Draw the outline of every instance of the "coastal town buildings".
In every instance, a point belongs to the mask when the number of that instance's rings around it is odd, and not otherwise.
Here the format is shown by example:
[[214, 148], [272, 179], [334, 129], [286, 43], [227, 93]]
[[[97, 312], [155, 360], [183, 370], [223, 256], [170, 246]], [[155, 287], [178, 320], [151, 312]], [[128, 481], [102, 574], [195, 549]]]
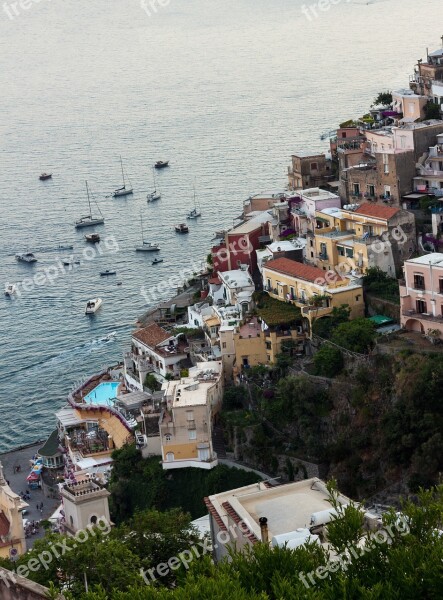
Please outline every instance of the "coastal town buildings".
[[[231, 547], [241, 552], [261, 542], [275, 547], [286, 545], [291, 549], [307, 543], [326, 543], [325, 528], [337, 513], [328, 502], [330, 496], [325, 484], [318, 477], [273, 487], [267, 482], [261, 482], [205, 497], [205, 502], [209, 515], [211, 536], [213, 543], [213, 558], [217, 562], [228, 556]], [[346, 496], [338, 494], [338, 506], [346, 506], [351, 502]], [[218, 539], [227, 539], [226, 543], [219, 544]]]
[[166, 374], [179, 375], [182, 365], [189, 356], [189, 347], [184, 335], [174, 335], [164, 329], [156, 323], [151, 323], [147, 326], [137, 330], [132, 334], [131, 350], [124, 355], [124, 373], [129, 386], [142, 390], [147, 373], [155, 373], [165, 378]]
[[288, 186], [289, 190], [297, 190], [305, 188], [320, 187], [325, 185], [333, 179], [332, 168], [332, 163], [330, 159], [327, 159], [324, 153], [317, 154], [301, 153], [292, 155], [291, 165], [288, 169]]
[[437, 339], [443, 339], [443, 253], [433, 253], [405, 261], [404, 267], [404, 279], [400, 280], [401, 324], [406, 330], [428, 334]]
[[368, 203], [364, 203], [356, 207], [341, 209], [327, 209], [317, 212], [315, 229], [307, 233], [307, 261], [324, 270], [335, 270], [342, 273], [364, 274], [370, 267], [378, 267], [392, 277], [396, 276], [405, 259], [410, 257], [416, 249], [416, 241], [415, 218], [413, 214], [400, 208]]
[[313, 320], [329, 316], [333, 309], [347, 304], [350, 309], [350, 317], [355, 318], [364, 316], [363, 288], [358, 279], [339, 275], [334, 271], [324, 271], [316, 267], [281, 258], [267, 263], [263, 270], [263, 281], [264, 289], [273, 298], [285, 302], [291, 303], [300, 308], [307, 329], [311, 332]]
[[63, 529], [69, 534], [74, 535], [77, 531], [86, 530], [88, 526], [93, 526], [102, 521], [110, 527], [111, 521], [109, 509], [108, 498], [111, 493], [96, 481], [90, 478], [85, 479], [67, 483], [61, 485], [60, 491], [63, 509]]
[[196, 467], [204, 469], [211, 469], [218, 464], [217, 457], [212, 446], [212, 431], [214, 421], [221, 408], [224, 387], [222, 372], [222, 364], [219, 360], [205, 363], [199, 363], [190, 369], [188, 376], [172, 381], [164, 382], [163, 387], [166, 402], [166, 406], [160, 418], [160, 426], [162, 465], [165, 470], [189, 467]]
[[413, 74], [411, 75], [409, 84], [414, 93], [422, 94], [433, 100], [440, 98], [439, 94], [440, 88], [443, 83], [443, 49], [437, 49], [437, 50], [427, 54], [426, 61], [420, 59], [417, 64]]
[[437, 135], [437, 143], [429, 148], [429, 151], [421, 157], [417, 165], [417, 174], [414, 178], [414, 190], [420, 192], [426, 193], [440, 197], [443, 197], [443, 133]]
[[311, 188], [300, 191], [298, 201], [295, 201], [292, 207], [292, 226], [297, 233], [302, 236], [306, 236], [306, 233], [315, 226], [315, 216], [316, 212], [327, 208], [341, 208], [341, 201], [339, 196], [329, 191], [323, 190], [319, 188]]
[[21, 499], [22, 498], [11, 489], [4, 476], [2, 464], [0, 462], [0, 558], [16, 558], [26, 552], [26, 542], [21, 511], [29, 505]]

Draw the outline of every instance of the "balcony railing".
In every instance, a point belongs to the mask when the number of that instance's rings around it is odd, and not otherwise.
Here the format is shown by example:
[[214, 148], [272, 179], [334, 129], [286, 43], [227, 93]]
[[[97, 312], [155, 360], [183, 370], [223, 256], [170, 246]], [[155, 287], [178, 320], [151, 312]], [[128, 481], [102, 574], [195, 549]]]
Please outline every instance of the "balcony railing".
[[423, 313], [419, 312], [415, 309], [411, 309], [407, 310], [403, 310], [402, 313], [403, 316], [419, 319], [422, 319], [439, 323], [443, 323], [443, 315], [439, 315], [435, 316], [430, 313], [425, 312]]

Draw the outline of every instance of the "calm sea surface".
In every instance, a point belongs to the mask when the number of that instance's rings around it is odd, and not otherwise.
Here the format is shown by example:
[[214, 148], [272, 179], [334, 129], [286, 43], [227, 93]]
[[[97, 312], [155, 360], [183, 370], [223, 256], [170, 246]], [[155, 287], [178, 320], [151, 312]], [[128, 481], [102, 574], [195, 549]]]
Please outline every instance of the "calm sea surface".
[[[310, 21], [301, 13], [302, 0], [170, 0], [168, 6], [143, 11], [138, 0], [35, 0], [26, 11], [0, 10], [0, 284], [20, 281], [48, 268], [72, 252], [55, 250], [61, 244], [74, 244], [73, 255], [83, 258], [85, 230], [75, 231], [74, 221], [88, 212], [84, 183], [86, 179], [106, 220], [99, 233], [114, 241], [98, 255], [49, 283], [24, 292], [20, 301], [0, 297], [0, 451], [46, 435], [54, 427], [54, 416], [75, 381], [121, 358], [137, 317], [148, 307], [139, 289], [152, 286], [207, 254], [215, 230], [231, 226], [250, 193], [285, 187], [290, 153], [299, 150], [318, 151], [328, 149], [320, 137], [346, 118], [362, 115], [379, 90], [406, 86], [415, 61], [440, 45], [442, 0], [395, 0], [371, 3], [342, 1]], [[151, 266], [152, 256], [134, 253], [134, 246], [141, 241], [140, 214], [144, 220], [145, 238], [161, 244], [162, 265]], [[189, 236], [177, 236], [172, 229], [193, 206], [193, 183], [203, 214], [197, 223], [192, 222]], [[158, 159], [170, 159], [171, 167], [156, 174], [163, 199], [153, 205], [146, 204], [146, 193], [153, 185], [151, 166]], [[107, 195], [121, 183], [119, 155], [136, 193], [126, 199], [113, 199]], [[84, 317], [85, 301], [96, 296], [103, 297], [103, 306], [93, 318]], [[18, 264], [13, 254], [30, 249], [39, 257], [35, 266]], [[37, 176], [43, 171], [54, 172], [53, 181], [40, 182]], [[117, 270], [117, 277], [100, 278], [99, 271], [110, 268]], [[116, 341], [105, 342], [101, 338], [116, 330]]]

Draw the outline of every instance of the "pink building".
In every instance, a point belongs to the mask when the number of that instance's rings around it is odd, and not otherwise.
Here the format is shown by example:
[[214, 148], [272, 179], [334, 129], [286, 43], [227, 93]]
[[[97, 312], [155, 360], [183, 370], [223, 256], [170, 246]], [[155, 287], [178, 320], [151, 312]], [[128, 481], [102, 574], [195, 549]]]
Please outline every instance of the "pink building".
[[404, 265], [404, 275], [405, 279], [400, 282], [401, 312], [401, 325], [408, 330], [429, 334], [429, 330], [434, 330], [434, 336], [443, 339], [443, 253], [434, 253], [406, 261]]

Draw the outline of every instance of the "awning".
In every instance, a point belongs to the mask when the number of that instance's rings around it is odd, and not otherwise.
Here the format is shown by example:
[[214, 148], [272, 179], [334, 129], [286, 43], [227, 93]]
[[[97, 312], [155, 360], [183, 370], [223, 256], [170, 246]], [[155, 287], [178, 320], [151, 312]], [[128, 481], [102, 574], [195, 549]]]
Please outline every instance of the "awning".
[[375, 325], [380, 326], [385, 325], [392, 322], [393, 320], [392, 318], [382, 315], [376, 315], [369, 318], [367, 319], [370, 321], [374, 323]]

